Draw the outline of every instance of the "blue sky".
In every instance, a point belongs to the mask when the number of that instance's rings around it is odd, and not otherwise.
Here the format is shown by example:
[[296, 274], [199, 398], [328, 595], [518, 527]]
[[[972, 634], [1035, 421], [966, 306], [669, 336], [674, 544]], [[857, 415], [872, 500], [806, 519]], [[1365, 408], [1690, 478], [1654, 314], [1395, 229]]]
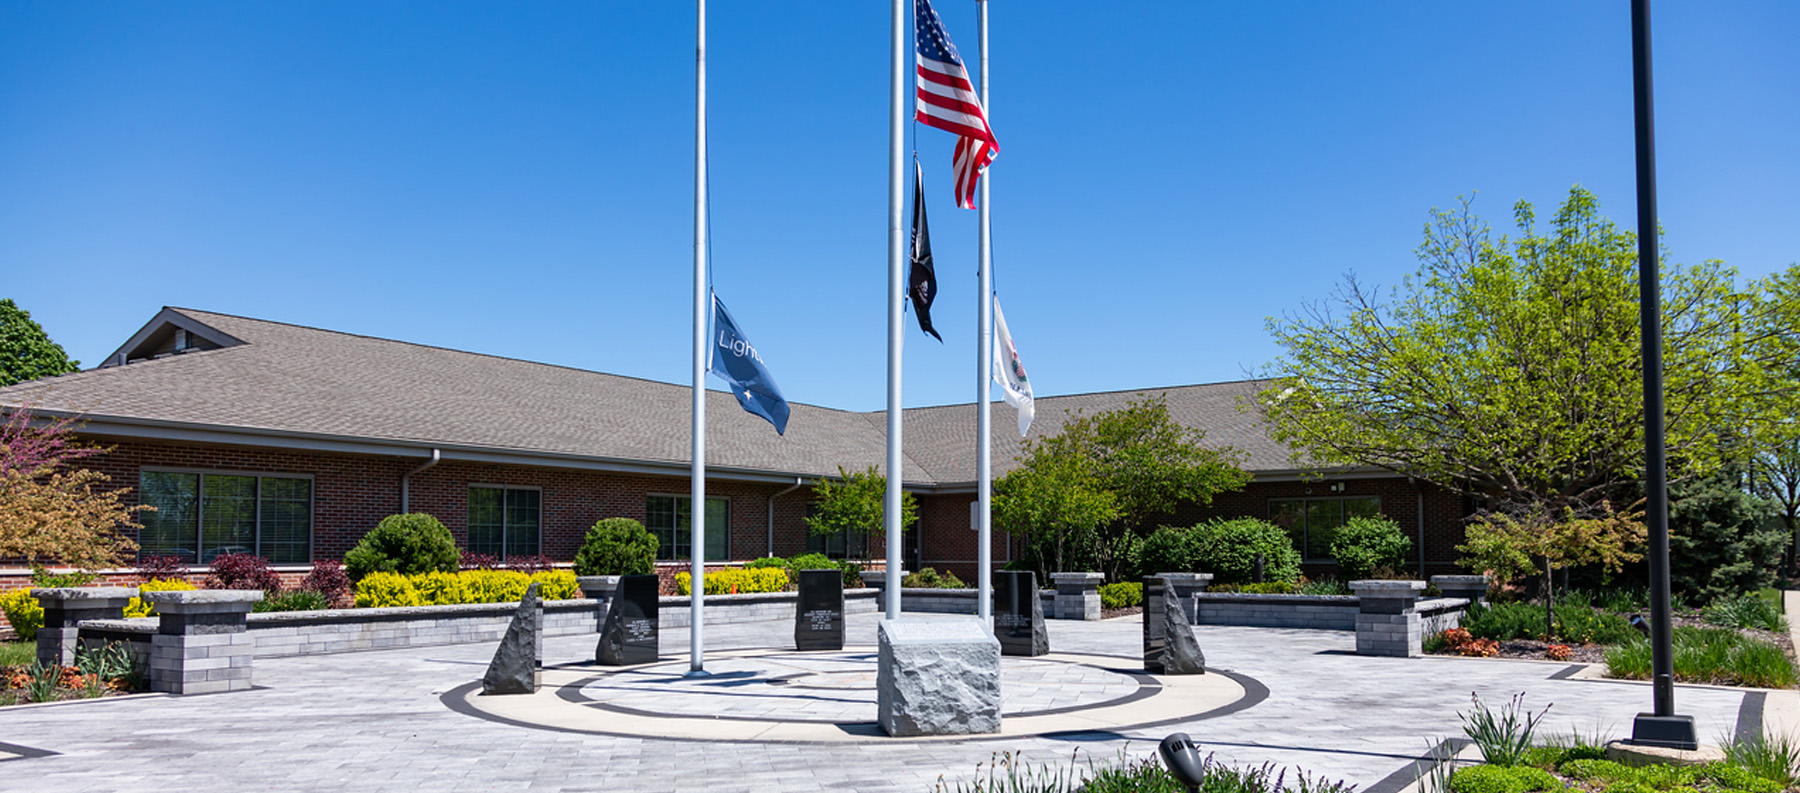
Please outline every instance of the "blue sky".
[[[685, 2], [0, 3], [0, 285], [78, 359], [95, 364], [164, 305], [177, 305], [683, 383], [690, 368], [694, 5]], [[1387, 286], [1411, 272], [1426, 213], [1467, 193], [1497, 229], [1509, 228], [1512, 202], [1527, 198], [1544, 213], [1580, 182], [1622, 226], [1634, 226], [1628, 2], [1090, 3], [996, 0], [991, 4], [992, 122], [1002, 148], [991, 174], [997, 287], [1022, 356], [1040, 395], [1235, 380], [1275, 358], [1263, 321], [1328, 296], [1346, 273]], [[885, 406], [887, 3], [879, 2], [714, 3], [708, 13], [714, 283], [791, 400], [862, 411]], [[1800, 260], [1800, 4], [1776, 1], [1655, 4], [1659, 205], [1673, 262], [1718, 258], [1755, 278]], [[949, 134], [907, 125], [925, 167], [941, 293], [933, 313], [943, 346], [908, 325], [904, 395], [908, 407], [971, 401], [975, 392], [975, 214], [951, 204]], [[973, 70], [977, 49], [974, 2], [939, 0], [936, 7]]]

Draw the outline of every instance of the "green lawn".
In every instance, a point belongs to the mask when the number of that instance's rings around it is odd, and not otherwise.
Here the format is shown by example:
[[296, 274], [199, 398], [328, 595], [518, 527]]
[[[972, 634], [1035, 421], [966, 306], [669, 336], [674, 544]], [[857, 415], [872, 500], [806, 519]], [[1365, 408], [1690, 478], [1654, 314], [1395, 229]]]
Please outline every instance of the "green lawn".
[[35, 642], [17, 641], [0, 642], [0, 666], [28, 665], [35, 661]]

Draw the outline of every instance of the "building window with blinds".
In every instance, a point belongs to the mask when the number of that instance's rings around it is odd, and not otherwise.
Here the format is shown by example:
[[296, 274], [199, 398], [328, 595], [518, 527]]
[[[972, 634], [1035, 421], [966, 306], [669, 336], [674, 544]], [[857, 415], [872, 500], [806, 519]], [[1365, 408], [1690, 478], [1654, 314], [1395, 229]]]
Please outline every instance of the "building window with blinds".
[[[645, 526], [659, 541], [657, 556], [658, 560], [680, 560], [691, 559], [691, 497], [654, 495], [647, 497]], [[706, 501], [705, 524], [705, 548], [704, 561], [728, 561], [729, 514], [728, 499], [709, 497]]]
[[541, 491], [537, 489], [494, 486], [472, 486], [470, 490], [467, 549], [472, 553], [491, 555], [499, 560], [541, 555]]
[[313, 498], [311, 477], [276, 475], [145, 470], [140, 472], [140, 503], [156, 508], [138, 515], [144, 527], [139, 536], [140, 556], [172, 555], [190, 564], [207, 564], [223, 553], [257, 554], [276, 564], [303, 564], [311, 562]]

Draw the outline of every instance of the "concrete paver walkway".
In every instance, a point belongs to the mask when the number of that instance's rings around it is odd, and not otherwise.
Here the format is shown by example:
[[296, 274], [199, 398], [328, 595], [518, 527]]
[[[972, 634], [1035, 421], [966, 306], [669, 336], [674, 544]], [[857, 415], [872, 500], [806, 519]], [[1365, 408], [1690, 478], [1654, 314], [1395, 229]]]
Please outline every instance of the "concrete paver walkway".
[[[480, 678], [494, 646], [484, 644], [257, 661], [254, 691], [191, 697], [146, 696], [0, 710], [0, 789], [46, 791], [451, 790], [594, 791], [704, 789], [711, 791], [931, 791], [940, 778], [952, 784], [970, 779], [998, 751], [1019, 751], [1025, 760], [1064, 766], [1152, 756], [1157, 739], [1184, 730], [1225, 763], [1291, 765], [1381, 791], [1393, 790], [1394, 776], [1441, 739], [1462, 735], [1458, 713], [1469, 711], [1471, 692], [1494, 706], [1521, 692], [1532, 711], [1553, 703], [1540, 731], [1624, 738], [1636, 713], [1650, 707], [1648, 685], [1570, 677], [1567, 664], [1491, 659], [1355, 657], [1353, 634], [1341, 632], [1200, 626], [1195, 629], [1211, 665], [1268, 693], [1248, 707], [1152, 727], [1109, 729], [1069, 722], [1071, 731], [972, 741], [783, 741], [728, 728], [700, 735], [652, 737], [574, 730], [540, 722], [483, 718], [452, 707], [457, 690]], [[1703, 740], [1721, 739], [1794, 695], [1678, 685], [1677, 711], [1695, 716]], [[1110, 657], [1116, 670], [1134, 670], [1142, 642], [1138, 621], [1049, 622], [1052, 648], [1059, 656]], [[718, 668], [780, 657], [765, 651], [792, 645], [790, 622], [707, 626], [707, 644]], [[546, 685], [595, 676], [592, 635], [545, 639]], [[1107, 674], [1076, 672], [1075, 699], [1106, 700], [1125, 685]], [[814, 715], [807, 705], [771, 709], [768, 696], [736, 699], [774, 722], [801, 722]], [[638, 698], [630, 709], [693, 718], [701, 700]], [[852, 647], [873, 647], [878, 615], [851, 615], [846, 639]], [[663, 634], [664, 661], [685, 669], [687, 631]], [[1045, 668], [1029, 707], [1050, 711], [1058, 675]], [[861, 718], [858, 693], [832, 718]], [[833, 683], [854, 691], [846, 666]]]

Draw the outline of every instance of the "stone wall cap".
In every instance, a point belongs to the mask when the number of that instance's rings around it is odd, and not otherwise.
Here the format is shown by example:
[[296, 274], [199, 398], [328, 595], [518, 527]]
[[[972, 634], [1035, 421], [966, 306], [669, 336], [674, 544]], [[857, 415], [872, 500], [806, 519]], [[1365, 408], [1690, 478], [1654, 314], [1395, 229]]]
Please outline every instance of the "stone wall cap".
[[1170, 579], [1178, 583], [1206, 583], [1214, 579], [1214, 574], [1205, 573], [1169, 572], [1158, 572], [1152, 577]]
[[1373, 595], [1390, 594], [1394, 596], [1400, 596], [1421, 591], [1426, 587], [1426, 582], [1413, 580], [1357, 580], [1349, 582], [1348, 586], [1355, 592], [1360, 595], [1366, 592]]
[[1430, 581], [1441, 586], [1445, 583], [1458, 584], [1486, 584], [1488, 579], [1486, 575], [1479, 574], [1473, 575], [1458, 575], [1444, 574], [1431, 576]]
[[602, 585], [619, 583], [623, 577], [622, 575], [596, 575], [592, 576], [577, 576], [577, 583], [582, 586], [599, 584]]
[[144, 592], [142, 596], [146, 602], [160, 606], [165, 605], [221, 605], [250, 604], [264, 600], [264, 593], [260, 590], [171, 590]]
[[882, 620], [879, 625], [880, 638], [884, 643], [913, 645], [930, 644], [988, 643], [998, 648], [998, 641], [978, 618], [968, 617], [956, 618]]
[[1097, 572], [1059, 572], [1057, 573], [1051, 573], [1049, 577], [1054, 582], [1059, 582], [1066, 581], [1077, 582], [1100, 581], [1104, 580], [1104, 574]]
[[128, 599], [139, 595], [136, 587], [52, 587], [50, 588], [31, 588], [30, 595], [41, 600], [79, 601], [88, 600]]

